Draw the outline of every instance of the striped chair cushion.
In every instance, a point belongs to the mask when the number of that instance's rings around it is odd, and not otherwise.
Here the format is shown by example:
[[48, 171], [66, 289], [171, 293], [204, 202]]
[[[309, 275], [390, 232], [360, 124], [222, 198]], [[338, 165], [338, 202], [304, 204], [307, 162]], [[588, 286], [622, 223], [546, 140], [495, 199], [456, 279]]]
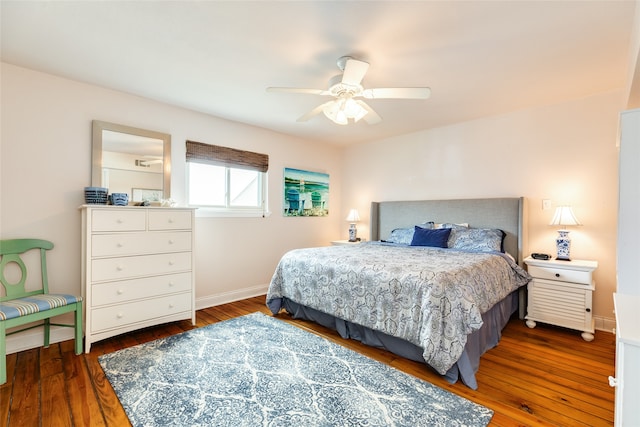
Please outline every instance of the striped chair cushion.
[[11, 300], [0, 303], [0, 321], [6, 320], [56, 308], [82, 301], [82, 297], [64, 294], [42, 294], [28, 297]]

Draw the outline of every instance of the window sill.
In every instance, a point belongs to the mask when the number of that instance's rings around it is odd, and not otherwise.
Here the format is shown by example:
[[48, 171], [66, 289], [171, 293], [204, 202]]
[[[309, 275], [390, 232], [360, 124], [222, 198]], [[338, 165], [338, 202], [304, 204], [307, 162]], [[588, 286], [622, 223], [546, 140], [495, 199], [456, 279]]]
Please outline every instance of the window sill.
[[191, 206], [192, 207], [197, 208], [195, 212], [195, 217], [226, 217], [249, 218], [268, 217], [272, 214], [269, 210], [265, 211], [261, 209], [225, 209], [205, 207]]

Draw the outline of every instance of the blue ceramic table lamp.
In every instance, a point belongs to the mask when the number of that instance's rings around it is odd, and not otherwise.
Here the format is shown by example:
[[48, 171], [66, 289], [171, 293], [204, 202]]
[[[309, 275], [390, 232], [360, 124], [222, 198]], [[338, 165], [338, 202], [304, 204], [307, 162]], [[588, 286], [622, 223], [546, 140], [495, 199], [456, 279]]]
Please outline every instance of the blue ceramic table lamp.
[[581, 225], [570, 206], [560, 206], [562, 207], [557, 207], [553, 218], [550, 223], [550, 225], [558, 225], [564, 228], [558, 231], [559, 235], [556, 239], [557, 253], [557, 260], [563, 260], [570, 261], [570, 251], [571, 241], [568, 230], [566, 230], [566, 226], [572, 226]]

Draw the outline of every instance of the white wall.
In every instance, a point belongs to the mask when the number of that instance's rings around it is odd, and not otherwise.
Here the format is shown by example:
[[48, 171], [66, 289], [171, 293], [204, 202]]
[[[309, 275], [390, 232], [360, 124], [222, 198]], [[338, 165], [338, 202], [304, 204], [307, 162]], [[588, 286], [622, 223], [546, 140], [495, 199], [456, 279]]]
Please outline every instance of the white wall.
[[548, 225], [555, 210], [542, 210], [542, 199], [551, 199], [554, 207], [564, 203], [572, 205], [577, 217], [585, 225], [571, 230], [573, 258], [598, 260], [599, 267], [595, 274], [597, 287], [594, 298], [594, 315], [599, 318], [613, 319], [612, 293], [615, 289], [616, 234], [618, 179], [618, 154], [616, 146], [619, 113], [627, 103], [622, 90], [562, 104], [516, 112], [349, 147], [345, 151], [344, 164], [352, 166], [344, 170], [343, 205], [349, 200], [356, 200], [356, 207], [367, 214], [360, 228], [363, 232], [368, 220], [368, 203], [372, 200], [440, 199], [525, 196], [529, 202], [529, 252], [543, 252], [555, 254], [556, 229]]
[[[611, 294], [615, 288], [615, 259], [618, 177], [616, 139], [619, 113], [626, 103], [623, 91], [603, 94], [565, 104], [527, 110], [340, 149], [290, 137], [133, 96], [16, 67], [2, 63], [0, 157], [0, 239], [37, 235], [55, 242], [56, 248], [50, 258], [53, 291], [80, 292], [80, 214], [77, 208], [83, 203], [83, 187], [91, 184], [91, 120], [98, 119], [172, 134], [172, 197], [184, 204], [184, 141], [188, 139], [267, 153], [270, 157], [269, 203], [274, 215], [267, 218], [197, 218], [196, 261], [197, 305], [201, 307], [263, 292], [281, 255], [290, 248], [323, 245], [330, 240], [346, 237], [345, 215], [350, 207], [358, 208], [363, 219], [359, 226], [359, 236], [368, 236], [369, 203], [373, 200], [521, 196], [529, 198], [530, 250], [554, 253], [555, 229], [547, 225], [554, 210], [542, 211], [541, 199], [551, 199], [554, 205], [570, 203], [584, 226], [573, 230], [573, 257], [599, 260], [600, 266], [595, 275], [597, 283], [594, 311], [597, 318], [613, 319]], [[285, 218], [279, 213], [282, 205], [282, 170], [285, 166], [330, 173], [332, 215], [325, 218]]]
[[[337, 147], [318, 144], [171, 106], [139, 97], [49, 75], [3, 63], [1, 70], [0, 198], [0, 238], [38, 237], [54, 241], [55, 247], [49, 258], [51, 291], [80, 293], [81, 223], [79, 207], [83, 202], [83, 187], [91, 185], [91, 121], [95, 119], [172, 134], [172, 195], [180, 204], [184, 203], [184, 156], [186, 139], [228, 146], [268, 154], [270, 158], [268, 191], [271, 216], [266, 218], [198, 218], [196, 222], [196, 298], [198, 307], [264, 292], [278, 261], [283, 253], [291, 248], [322, 245], [346, 235], [345, 211], [341, 206], [341, 150]], [[322, 218], [284, 218], [281, 213], [283, 189], [282, 182], [284, 166], [329, 173], [330, 177], [330, 216]]]

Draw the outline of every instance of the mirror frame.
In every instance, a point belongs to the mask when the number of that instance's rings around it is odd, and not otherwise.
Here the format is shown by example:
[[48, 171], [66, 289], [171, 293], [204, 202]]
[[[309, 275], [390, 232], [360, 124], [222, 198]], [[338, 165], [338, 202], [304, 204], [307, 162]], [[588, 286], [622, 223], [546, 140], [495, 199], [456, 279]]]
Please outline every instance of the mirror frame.
[[159, 132], [96, 120], [92, 120], [92, 171], [91, 186], [103, 187], [102, 182], [102, 166], [103, 130], [111, 131], [159, 139], [163, 141], [163, 199], [170, 199], [171, 181], [171, 135]]

